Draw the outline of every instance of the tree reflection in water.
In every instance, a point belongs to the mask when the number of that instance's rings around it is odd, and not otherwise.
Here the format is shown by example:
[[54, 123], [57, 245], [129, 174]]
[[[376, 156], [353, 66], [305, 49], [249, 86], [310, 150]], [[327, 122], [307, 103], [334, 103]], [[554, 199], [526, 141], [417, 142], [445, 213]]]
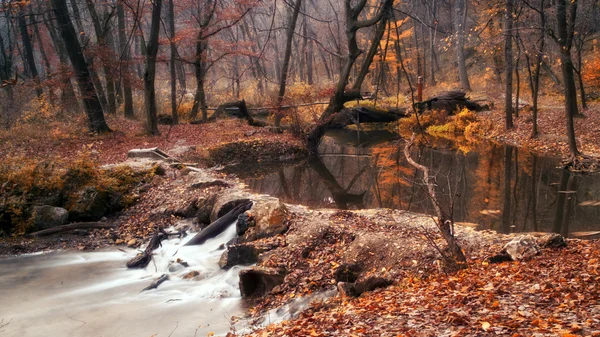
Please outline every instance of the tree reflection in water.
[[[481, 229], [492, 229], [504, 232], [546, 232], [553, 231], [563, 233], [600, 230], [600, 175], [575, 175], [558, 168], [560, 162], [557, 158], [538, 157], [523, 150], [484, 142], [474, 146], [470, 144], [466, 153], [457, 149], [466, 149], [465, 145], [443, 140], [433, 140], [430, 147], [422, 147], [415, 158], [435, 172], [438, 186], [443, 202], [447, 206], [454, 202], [453, 213], [456, 221], [474, 223]], [[252, 191], [278, 196], [286, 202], [302, 204], [316, 208], [323, 207], [346, 209], [373, 208], [392, 208], [432, 214], [432, 209], [423, 186], [416, 182], [420, 181], [418, 174], [406, 161], [402, 153], [403, 143], [396, 134], [387, 131], [361, 132], [359, 138], [356, 131], [337, 130], [328, 134], [320, 148], [321, 156], [300, 164], [286, 167], [280, 167], [273, 172], [259, 177], [250, 177], [245, 180]]]

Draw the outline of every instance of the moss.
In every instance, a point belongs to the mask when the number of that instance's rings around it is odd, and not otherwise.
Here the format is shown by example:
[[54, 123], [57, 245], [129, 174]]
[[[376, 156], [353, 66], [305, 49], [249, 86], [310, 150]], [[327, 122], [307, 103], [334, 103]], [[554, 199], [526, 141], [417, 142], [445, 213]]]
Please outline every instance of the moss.
[[138, 199], [133, 190], [143, 182], [151, 179], [158, 169], [154, 168], [146, 171], [135, 170], [128, 166], [118, 166], [111, 169], [102, 169], [90, 152], [83, 152], [75, 160], [67, 162], [57, 158], [53, 160], [41, 160], [24, 157], [5, 159], [0, 165], [0, 199], [5, 201], [0, 209], [0, 234], [22, 234], [31, 229], [31, 210], [34, 205], [49, 205], [68, 208], [75, 203], [80, 191], [87, 186], [116, 197], [118, 204], [113, 208], [118, 209], [132, 205]]

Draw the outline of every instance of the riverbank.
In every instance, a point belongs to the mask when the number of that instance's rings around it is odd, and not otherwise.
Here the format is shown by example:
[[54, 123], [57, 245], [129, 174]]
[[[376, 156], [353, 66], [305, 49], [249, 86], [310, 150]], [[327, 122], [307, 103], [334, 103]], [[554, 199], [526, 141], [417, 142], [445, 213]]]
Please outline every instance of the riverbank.
[[[487, 258], [496, 253], [515, 235], [504, 235], [491, 231], [476, 231], [468, 226], [456, 226], [456, 234], [468, 258], [468, 270], [446, 276], [436, 245], [443, 246], [430, 217], [410, 212], [385, 209], [350, 211], [323, 209], [313, 210], [303, 206], [282, 203], [275, 198], [249, 193], [241, 181], [216, 169], [197, 169], [178, 164], [160, 163], [164, 170], [140, 188], [138, 203], [106, 221], [118, 225], [117, 229], [89, 231], [86, 239], [71, 240], [73, 233], [58, 235], [50, 246], [37, 245], [38, 249], [74, 248], [85, 250], [111, 245], [141, 248], [159, 228], [174, 226], [186, 219], [198, 230], [239, 200], [251, 199], [256, 206], [249, 213], [255, 227], [243, 234], [241, 244], [257, 254], [251, 260], [257, 262], [256, 271], [274, 273], [278, 282], [262, 292], [249, 296], [250, 312], [261, 322], [261, 315], [296, 299], [331, 290], [348, 290], [322, 302], [316, 303], [298, 317], [266, 327], [252, 334], [258, 336], [282, 335], [286, 336], [371, 335], [394, 336], [400, 334], [419, 336], [509, 334], [528, 335], [536, 331], [543, 335], [570, 334], [594, 335], [600, 325], [596, 318], [600, 313], [598, 294], [599, 241], [568, 240], [568, 248], [561, 250], [543, 250], [542, 254], [524, 262], [489, 264]], [[198, 148], [189, 148], [189, 158], [194, 158]], [[142, 161], [142, 165], [153, 167], [156, 163]], [[339, 282], [345, 282], [349, 287], [338, 288]], [[230, 247], [222, 252], [226, 256], [232, 251]], [[27, 247], [30, 243], [22, 242], [20, 247]]]
[[[542, 155], [566, 158], [569, 156], [569, 150], [564, 112], [564, 107], [561, 102], [547, 99], [543, 103], [552, 105], [542, 105], [538, 114], [538, 128], [539, 134], [532, 139], [532, 112], [530, 107], [526, 107], [519, 112], [519, 117], [514, 117], [514, 128], [506, 132], [504, 112], [500, 109], [478, 113], [478, 118], [486, 122], [491, 127], [490, 131], [483, 134], [483, 138], [529, 150], [534, 153]], [[600, 159], [600, 102], [590, 102], [588, 110], [582, 112], [583, 116], [574, 119], [575, 131], [579, 150], [586, 155]]]

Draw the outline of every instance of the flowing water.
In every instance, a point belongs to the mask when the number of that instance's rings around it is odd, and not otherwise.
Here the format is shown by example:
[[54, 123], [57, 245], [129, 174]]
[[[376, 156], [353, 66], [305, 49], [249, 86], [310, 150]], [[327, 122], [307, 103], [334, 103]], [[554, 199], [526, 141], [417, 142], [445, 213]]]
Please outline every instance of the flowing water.
[[[484, 142], [475, 145], [442, 139], [430, 139], [428, 144], [413, 153], [414, 158], [428, 167], [435, 176], [442, 205], [448, 212], [452, 208], [455, 221], [468, 223], [480, 229], [492, 229], [502, 232], [560, 232], [565, 235], [587, 231], [600, 231], [600, 175], [575, 175], [559, 168], [560, 160], [556, 158], [537, 156], [520, 149]], [[396, 133], [385, 131], [360, 132], [348, 130], [333, 130], [327, 134], [320, 148], [321, 158], [248, 177], [245, 181], [251, 191], [276, 196], [289, 203], [297, 203], [313, 207], [328, 207], [344, 209], [373, 208], [391, 208], [433, 214], [432, 206], [420, 179], [421, 175], [406, 161], [403, 154], [404, 142]]]
[[[238, 287], [238, 273], [242, 267], [236, 267], [226, 271], [219, 269], [217, 263], [222, 251], [217, 248], [235, 236], [235, 226], [230, 226], [224, 233], [200, 246], [182, 246], [193, 234], [185, 238], [163, 241], [163, 246], [155, 251], [154, 260], [144, 269], [130, 270], [125, 267], [126, 261], [135, 256], [138, 251], [130, 249], [122, 251], [112, 248], [108, 250], [92, 252], [57, 252], [0, 258], [0, 318], [5, 326], [0, 329], [0, 336], [125, 336], [205, 336], [211, 332], [224, 336], [230, 328], [230, 317], [243, 315], [244, 310]], [[162, 274], [168, 274], [170, 279], [156, 289], [140, 292]], [[200, 275], [191, 281], [181, 277], [191, 271], [198, 271]], [[178, 258], [188, 263], [189, 267], [171, 263]]]

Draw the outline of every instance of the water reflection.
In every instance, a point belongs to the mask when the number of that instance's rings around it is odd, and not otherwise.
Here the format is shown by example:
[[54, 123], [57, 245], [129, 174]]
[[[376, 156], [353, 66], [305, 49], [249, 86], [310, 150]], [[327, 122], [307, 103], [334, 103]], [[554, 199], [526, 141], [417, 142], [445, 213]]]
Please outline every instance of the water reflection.
[[[428, 167], [435, 175], [443, 206], [451, 208], [456, 221], [480, 224], [479, 229], [492, 229], [503, 232], [542, 232], [553, 231], [561, 233], [600, 230], [600, 175], [574, 175], [558, 168], [559, 160], [555, 158], [539, 157], [520, 149], [487, 143], [470, 146], [467, 153], [457, 150], [459, 146], [447, 141], [436, 141], [429, 147], [423, 147], [413, 154], [414, 158]], [[320, 149], [322, 157], [294, 166], [280, 168], [275, 172], [259, 177], [252, 177], [245, 180], [251, 190], [277, 196], [286, 202], [303, 204], [313, 207], [330, 207], [343, 209], [370, 208], [390, 208], [429, 213], [433, 211], [424, 187], [420, 182], [420, 173], [407, 163], [402, 153], [403, 144], [394, 133], [386, 131], [371, 132], [343, 130], [328, 133]]]

